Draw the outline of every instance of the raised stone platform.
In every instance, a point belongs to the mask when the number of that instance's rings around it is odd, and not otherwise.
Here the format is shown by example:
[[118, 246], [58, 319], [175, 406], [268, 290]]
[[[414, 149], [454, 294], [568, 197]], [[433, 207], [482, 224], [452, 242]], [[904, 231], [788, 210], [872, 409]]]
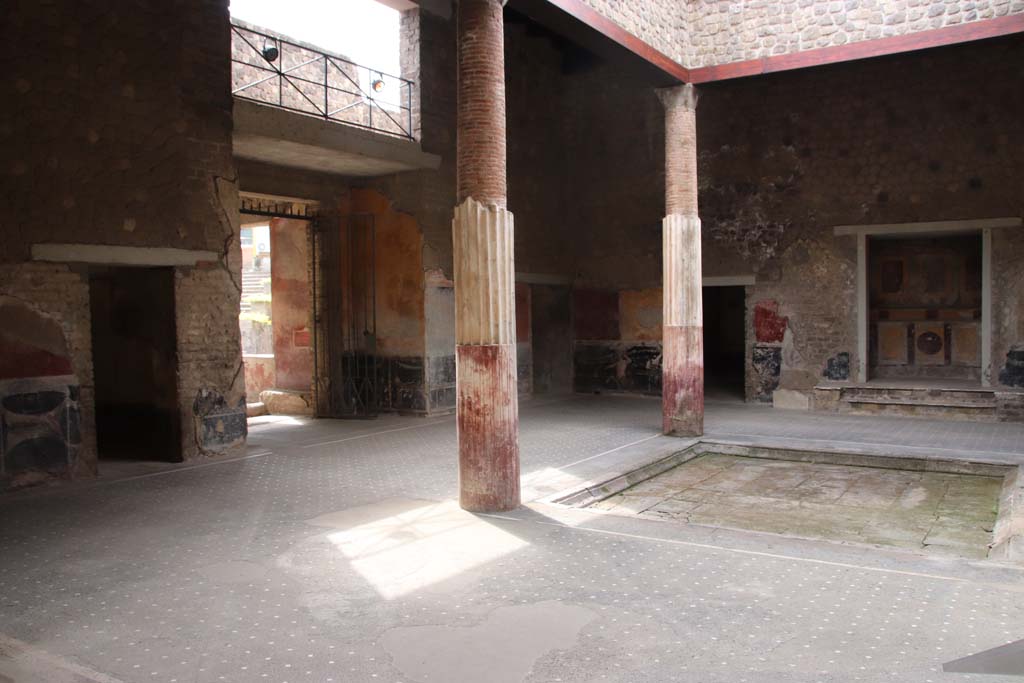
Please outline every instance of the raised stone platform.
[[823, 383], [814, 388], [811, 405], [814, 410], [852, 414], [935, 418], [983, 422], [1021, 421], [1024, 414], [1024, 393], [984, 387], [963, 382], [933, 383], [916, 383], [904, 381], [876, 381], [865, 384]]

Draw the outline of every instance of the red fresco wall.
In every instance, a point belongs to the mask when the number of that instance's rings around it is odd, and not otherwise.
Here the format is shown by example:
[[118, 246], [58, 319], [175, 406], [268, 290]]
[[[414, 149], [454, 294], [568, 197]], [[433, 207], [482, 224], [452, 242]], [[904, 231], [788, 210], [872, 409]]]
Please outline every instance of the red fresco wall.
[[275, 388], [306, 392], [310, 391], [313, 377], [313, 361], [309, 330], [311, 301], [308, 262], [307, 221], [276, 218], [270, 221], [272, 306], [271, 311], [275, 368]]

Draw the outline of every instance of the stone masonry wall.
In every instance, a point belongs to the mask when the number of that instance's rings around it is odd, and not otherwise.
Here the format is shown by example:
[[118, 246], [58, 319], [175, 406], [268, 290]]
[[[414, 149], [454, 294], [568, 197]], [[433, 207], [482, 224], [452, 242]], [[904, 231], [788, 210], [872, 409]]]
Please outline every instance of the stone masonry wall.
[[[699, 205], [703, 223], [704, 277], [754, 275], [757, 283], [747, 288], [747, 397], [770, 401], [775, 386], [803, 391], [826, 377], [844, 379], [856, 365], [855, 292], [856, 238], [834, 236], [835, 225], [909, 222], [1021, 216], [1024, 209], [1024, 170], [1018, 151], [1024, 147], [1024, 41], [1019, 36], [921, 52], [698, 87]], [[586, 237], [573, 242], [577, 287], [607, 292], [627, 302], [626, 290], [655, 290], [661, 286], [660, 220], [664, 205], [662, 113], [655, 98], [609, 68], [569, 86], [580, 96], [568, 117], [580, 128], [565, 140], [572, 207], [566, 230]], [[1014, 365], [1024, 342], [1021, 253], [1024, 233], [1013, 229], [994, 232], [994, 375]], [[623, 331], [624, 337], [607, 339], [599, 352], [614, 351], [628, 372], [639, 336]], [[586, 362], [603, 359], [588, 337]]]
[[941, 28], [1024, 12], [1022, 0], [755, 0], [649, 0], [642, 2], [627, 0], [583, 0], [587, 5], [679, 63], [689, 68], [723, 64]]
[[[755, 355], [771, 366], [780, 358], [780, 387], [805, 390], [825, 376], [842, 380], [856, 363], [856, 331], [854, 327], [856, 238], [834, 236], [832, 226], [1021, 216], [1024, 205], [1024, 163], [1017, 151], [1024, 147], [1024, 67], [1024, 39], [1015, 37], [785, 74], [744, 82], [705, 86], [699, 112], [701, 212], [704, 221], [705, 275], [755, 274], [758, 282], [749, 291], [748, 332], [748, 395], [768, 398], [758, 382], [774, 382], [756, 367]], [[998, 284], [1015, 267], [1014, 248], [994, 251], [994, 361], [997, 371], [1006, 361], [1006, 349], [1021, 339], [1003, 319], [1020, 306], [1020, 288]], [[783, 338], [755, 328], [759, 305], [762, 320], [777, 319]], [[1019, 243], [1024, 237], [1018, 232], [997, 235], [997, 240]]]
[[691, 0], [647, 0], [643, 3], [629, 0], [582, 0], [590, 7], [680, 64], [685, 64], [687, 58], [691, 31], [692, 13], [690, 9]]
[[[64, 265], [26, 265], [33, 243], [76, 243], [211, 250], [219, 255], [217, 261], [177, 272], [179, 377], [185, 457], [232, 447], [244, 439], [244, 423], [236, 419], [243, 392], [237, 311], [239, 294], [235, 273], [240, 260], [237, 226], [237, 193], [231, 149], [231, 114], [228, 10], [226, 0], [202, 0], [190, 3], [137, 0], [128, 11], [113, 12], [106, 2], [61, 0], [49, 3], [17, 1], [3, 10], [10, 35], [0, 48], [9, 75], [3, 86], [8, 113], [0, 127], [6, 157], [0, 187], [8, 202], [0, 248], [0, 294], [19, 291], [30, 302], [46, 309], [45, 291], [27, 284], [43, 268], [67, 272]], [[56, 310], [71, 339], [89, 338], [88, 305], [73, 312]], [[77, 345], [72, 368], [81, 381], [83, 398], [91, 395], [92, 379], [89, 345]], [[85, 280], [54, 275], [54, 282], [68, 281], [66, 294], [81, 302]], [[95, 449], [82, 449], [82, 472], [95, 468]], [[92, 439], [93, 421], [83, 403], [83, 439]]]
[[747, 60], [930, 30], [1024, 12], [1024, 2], [1018, 0], [860, 0], [692, 0], [685, 4], [688, 16], [689, 33], [683, 63], [690, 68]]

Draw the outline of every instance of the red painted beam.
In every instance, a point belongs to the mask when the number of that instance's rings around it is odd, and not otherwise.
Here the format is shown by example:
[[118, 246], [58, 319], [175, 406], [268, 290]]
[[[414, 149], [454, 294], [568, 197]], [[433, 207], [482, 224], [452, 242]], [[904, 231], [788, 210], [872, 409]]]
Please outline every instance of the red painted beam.
[[690, 78], [689, 70], [661, 52], [588, 6], [580, 0], [547, 0], [548, 3], [558, 8], [618, 44], [627, 49], [680, 82], [688, 82]]
[[840, 46], [833, 46], [733, 63], [690, 69], [689, 74], [691, 83], [705, 83], [856, 60], [967, 42], [1024, 32], [1024, 14], [1016, 14], [993, 19], [989, 19], [897, 36], [860, 41]]

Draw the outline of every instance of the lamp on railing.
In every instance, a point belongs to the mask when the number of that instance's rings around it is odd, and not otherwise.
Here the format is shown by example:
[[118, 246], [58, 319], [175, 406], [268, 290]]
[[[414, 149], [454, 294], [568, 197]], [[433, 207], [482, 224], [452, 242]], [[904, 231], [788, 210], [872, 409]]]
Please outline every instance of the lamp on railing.
[[261, 52], [262, 55], [265, 60], [271, 63], [277, 60], [279, 54], [279, 50], [275, 43], [267, 39]]
[[379, 73], [377, 78], [371, 82], [371, 87], [374, 92], [381, 92], [385, 86], [385, 82], [383, 78], [383, 75]]

